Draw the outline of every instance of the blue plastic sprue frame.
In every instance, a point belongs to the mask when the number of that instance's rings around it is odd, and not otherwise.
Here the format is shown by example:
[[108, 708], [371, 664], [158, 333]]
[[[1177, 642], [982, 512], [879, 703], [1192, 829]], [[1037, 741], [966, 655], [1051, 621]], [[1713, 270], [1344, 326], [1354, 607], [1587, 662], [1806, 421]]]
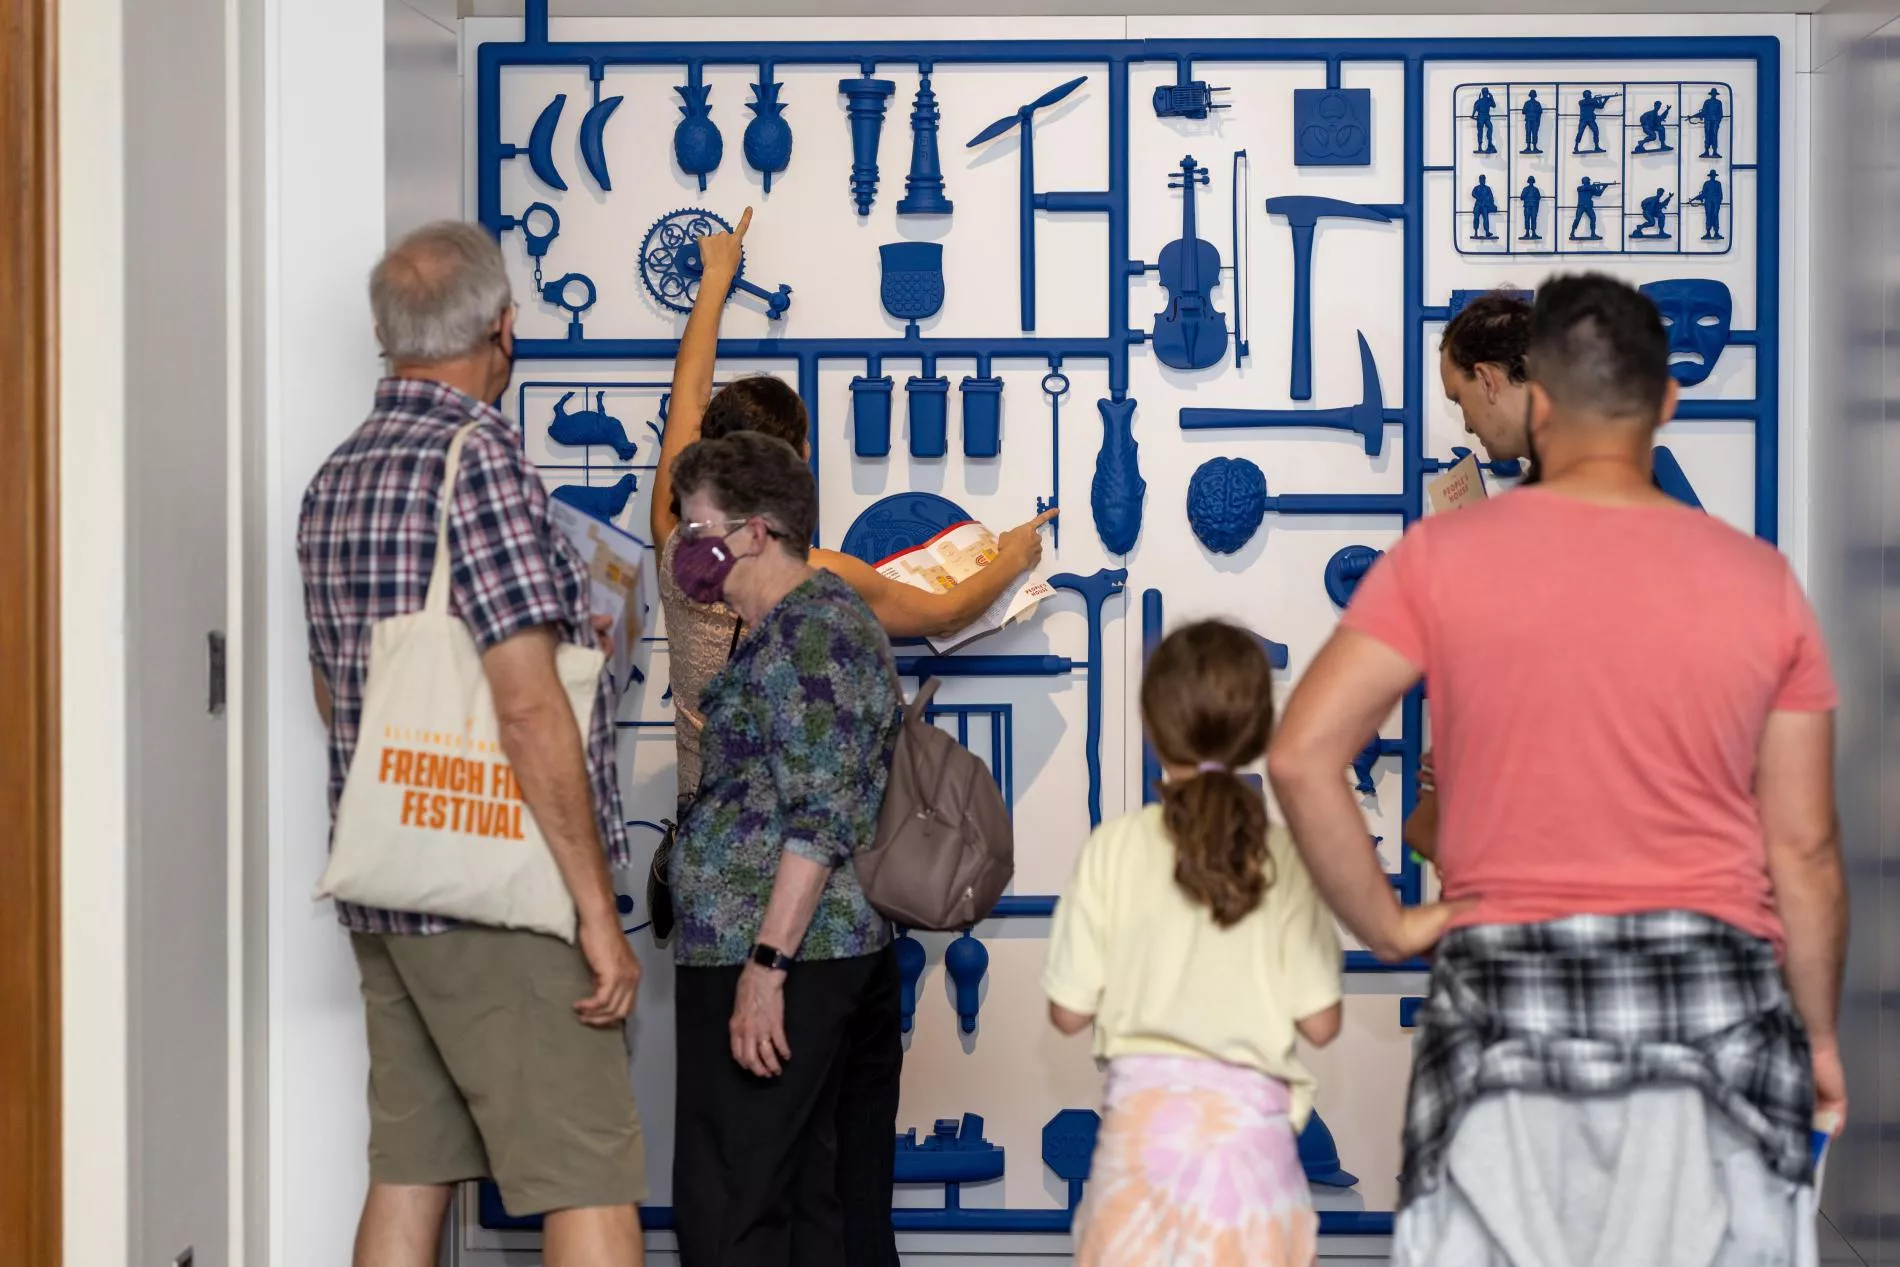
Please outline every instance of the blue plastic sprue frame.
[[[1425, 68], [1433, 61], [1492, 63], [1499, 83], [1523, 80], [1540, 64], [1600, 61], [1656, 65], [1677, 80], [1683, 62], [1746, 62], [1755, 66], [1754, 106], [1735, 100], [1728, 123], [1752, 123], [1756, 162], [1731, 167], [1753, 175], [1752, 197], [1728, 190], [1730, 212], [1753, 211], [1755, 329], [1730, 331], [1727, 343], [1755, 347], [1754, 394], [1738, 400], [1691, 399], [1678, 408], [1677, 418], [1747, 421], [1754, 428], [1754, 532], [1770, 542], [1778, 536], [1780, 348], [1780, 41], [1763, 36], [1562, 38], [1029, 40], [1023, 41], [551, 42], [546, 0], [527, 0], [522, 41], [483, 43], [477, 50], [477, 215], [497, 236], [520, 229], [530, 212], [501, 206], [501, 169], [518, 153], [541, 175], [548, 145], [510, 145], [501, 134], [502, 71], [514, 67], [580, 67], [588, 73], [603, 126], [608, 108], [597, 87], [609, 67], [663, 67], [683, 70], [687, 86], [701, 86], [705, 67], [847, 67], [881, 90], [877, 100], [851, 101], [869, 138], [873, 106], [880, 126], [890, 89], [875, 77], [880, 67], [907, 67], [934, 74], [939, 92], [954, 66], [1031, 65], [1050, 69], [1047, 90], [1084, 76], [1079, 92], [1107, 90], [1107, 189], [1038, 191], [1025, 170], [1021, 197], [1022, 333], [1003, 337], [935, 337], [912, 327], [899, 337], [726, 339], [718, 345], [721, 358], [792, 362], [812, 420], [812, 463], [818, 463], [819, 366], [824, 361], [862, 364], [875, 379], [879, 360], [1043, 361], [1053, 372], [1072, 361], [1104, 362], [1109, 392], [1099, 411], [1069, 414], [1084, 440], [1123, 439], [1109, 423], [1135, 411], [1129, 392], [1131, 349], [1148, 341], [1147, 332], [1130, 327], [1130, 279], [1150, 266], [1129, 256], [1130, 67], [1144, 63], [1172, 63], [1179, 81], [1161, 113], [1180, 113], [1174, 95], [1195, 86], [1194, 63], [1306, 63], [1325, 67], [1328, 89], [1339, 89], [1343, 63], [1396, 63], [1403, 67], [1403, 200], [1375, 208], [1403, 232], [1403, 363], [1395, 402], [1381, 392], [1375, 365], [1359, 407], [1318, 413], [1303, 425], [1350, 427], [1376, 452], [1386, 425], [1399, 426], [1403, 485], [1398, 493], [1316, 494], [1270, 490], [1268, 513], [1395, 517], [1406, 525], [1424, 513], [1424, 480], [1443, 464], [1424, 451], [1427, 331], [1451, 315], [1445, 302], [1428, 303], [1425, 291], [1425, 220], [1428, 175], [1448, 217], [1463, 208], [1451, 162], [1427, 166]], [[1038, 337], [1034, 330], [1034, 219], [1038, 211], [1106, 217], [1108, 294], [1105, 329], [1095, 338]], [[676, 338], [589, 338], [576, 312], [566, 338], [517, 340], [521, 360], [671, 362]], [[1097, 497], [1097, 529], [1119, 554], [1133, 550], [1140, 532], [1140, 475], [1128, 444], [1103, 469], [1126, 484]], [[902, 1226], [915, 1229], [1064, 1231], [1069, 1210], [905, 1211]], [[1400, 750], [1405, 813], [1411, 811], [1423, 729], [1423, 693], [1414, 690], [1403, 706], [1401, 739], [1383, 741], [1381, 751]], [[1186, 414], [1188, 427], [1298, 427], [1293, 410]], [[916, 209], [939, 212], [927, 138], [915, 137], [909, 199]], [[1322, 1232], [1389, 1232], [1390, 1214], [1325, 1212]], [[862, 208], [874, 196], [878, 157], [874, 144], [850, 174]], [[1423, 879], [1409, 856], [1394, 885], [1415, 901]], [[1048, 898], [1004, 899], [1013, 914], [1040, 913]], [[668, 1226], [672, 1211], [648, 1207], [642, 1216], [649, 1226]], [[840, 215], [850, 215], [847, 173], [839, 172]], [[695, 153], [692, 174], [713, 168], [717, 159]], [[604, 158], [586, 165], [605, 189]], [[1024, 154], [1037, 119], [1026, 117]], [[1266, 191], [1280, 198], [1305, 192], [1293, 188]], [[536, 239], [545, 255], [553, 234]], [[735, 120], [737, 102], [721, 107]]]

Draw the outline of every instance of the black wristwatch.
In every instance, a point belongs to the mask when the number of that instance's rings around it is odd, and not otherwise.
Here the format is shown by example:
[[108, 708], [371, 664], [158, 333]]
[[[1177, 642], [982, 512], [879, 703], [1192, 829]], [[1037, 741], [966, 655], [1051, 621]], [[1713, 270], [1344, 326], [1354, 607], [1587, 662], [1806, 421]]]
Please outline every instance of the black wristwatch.
[[761, 942], [754, 945], [751, 954], [751, 963], [773, 971], [787, 971], [793, 962], [793, 957]]

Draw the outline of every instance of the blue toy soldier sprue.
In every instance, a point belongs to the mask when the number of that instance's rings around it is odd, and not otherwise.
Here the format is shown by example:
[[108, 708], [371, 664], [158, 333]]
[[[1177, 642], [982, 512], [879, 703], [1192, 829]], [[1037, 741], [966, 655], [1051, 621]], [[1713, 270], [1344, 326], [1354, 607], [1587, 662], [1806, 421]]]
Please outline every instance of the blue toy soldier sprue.
[[1719, 150], [1720, 128], [1725, 112], [1719, 88], [1711, 88], [1705, 101], [1696, 113], [1686, 117], [1686, 121], [1702, 123], [1704, 131], [1704, 142], [1700, 158], [1721, 158]]
[[1720, 214], [1725, 194], [1717, 171], [1711, 169], [1697, 196], [1689, 200], [1689, 204], [1702, 207], [1705, 217], [1705, 228], [1701, 241], [1723, 241], [1724, 236], [1721, 230]]
[[1671, 237], [1666, 228], [1666, 211], [1674, 196], [1666, 193], [1664, 188], [1658, 187], [1654, 195], [1643, 199], [1640, 204], [1644, 222], [1629, 233], [1632, 238], [1667, 239]]
[[[1597, 114], [1618, 94], [1594, 94], [1586, 88], [1578, 102], [1578, 125], [1573, 144], [1573, 153], [1605, 153], [1601, 143]], [[1590, 135], [1593, 148], [1587, 151], [1581, 146], [1586, 129]]]
[[1496, 154], [1492, 114], [1496, 106], [1496, 98], [1487, 86], [1482, 88], [1472, 110], [1472, 117], [1475, 123], [1477, 154]]
[[1527, 240], [1542, 240], [1538, 229], [1538, 223], [1543, 191], [1538, 187], [1535, 176], [1529, 176], [1519, 196], [1522, 206], [1524, 230], [1523, 237]]
[[[1603, 195], [1614, 182], [1596, 182], [1585, 176], [1578, 185], [1576, 208], [1569, 234], [1570, 240], [1591, 241], [1601, 240], [1597, 222], [1596, 199]], [[1589, 234], [1579, 234], [1578, 228], [1587, 217], [1589, 225]]]
[[1631, 151], [1635, 154], [1670, 152], [1674, 149], [1668, 144], [1666, 125], [1671, 108], [1659, 100], [1654, 102], [1651, 109], [1643, 113], [1638, 119], [1644, 135]]
[[1477, 240], [1497, 240], [1497, 234], [1491, 229], [1491, 217], [1497, 209], [1495, 194], [1488, 184], [1488, 177], [1480, 175], [1476, 186], [1471, 191], [1473, 209], [1472, 214], [1473, 222], [1472, 239]]
[[1521, 153], [1526, 154], [1537, 154], [1542, 153], [1539, 143], [1539, 135], [1544, 107], [1538, 96], [1537, 90], [1531, 88], [1521, 109], [1525, 128], [1525, 146]]

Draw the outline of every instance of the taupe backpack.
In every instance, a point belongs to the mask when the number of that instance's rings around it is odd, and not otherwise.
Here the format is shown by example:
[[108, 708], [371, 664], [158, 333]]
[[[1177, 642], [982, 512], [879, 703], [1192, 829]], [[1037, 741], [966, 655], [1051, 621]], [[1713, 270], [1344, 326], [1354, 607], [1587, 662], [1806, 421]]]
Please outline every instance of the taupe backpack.
[[940, 684], [935, 678], [925, 682], [904, 712], [873, 845], [854, 856], [857, 877], [871, 907], [906, 928], [941, 931], [966, 928], [987, 916], [1013, 876], [1013, 830], [1010, 814], [995, 780], [980, 758], [948, 733], [924, 720], [925, 708]]

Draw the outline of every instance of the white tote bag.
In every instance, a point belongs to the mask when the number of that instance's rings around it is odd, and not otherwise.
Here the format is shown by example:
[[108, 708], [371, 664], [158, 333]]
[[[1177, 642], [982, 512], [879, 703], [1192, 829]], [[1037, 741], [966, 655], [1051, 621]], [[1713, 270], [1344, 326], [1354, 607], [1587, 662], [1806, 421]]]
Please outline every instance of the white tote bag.
[[[469, 424], [456, 433], [448, 453], [437, 524], [437, 550], [423, 610], [381, 621], [374, 626], [358, 740], [336, 815], [331, 857], [315, 895], [374, 907], [451, 917], [481, 925], [525, 929], [574, 941], [577, 915], [569, 892], [502, 751], [494, 705], [476, 644], [463, 623], [448, 614], [450, 580], [448, 515]], [[605, 656], [598, 649], [563, 643], [557, 649], [557, 669], [585, 744]]]

